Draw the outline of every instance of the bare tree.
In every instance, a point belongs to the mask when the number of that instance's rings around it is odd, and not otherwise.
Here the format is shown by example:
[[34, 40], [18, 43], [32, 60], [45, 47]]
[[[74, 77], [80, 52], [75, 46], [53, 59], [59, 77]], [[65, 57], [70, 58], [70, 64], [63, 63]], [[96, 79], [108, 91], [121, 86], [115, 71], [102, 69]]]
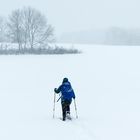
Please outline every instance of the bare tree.
[[6, 20], [2, 17], [0, 17], [0, 42], [4, 42], [6, 39]]
[[37, 47], [42, 47], [47, 46], [49, 42], [53, 40], [53, 30], [52, 26], [48, 24], [47, 20], [44, 15], [43, 15], [37, 10], [30, 7], [26, 7], [20, 10], [19, 9], [12, 12], [11, 16], [10, 16], [8, 25], [9, 29], [9, 32], [13, 41], [18, 43], [19, 45], [19, 49], [21, 49], [24, 45], [24, 48], [29, 47], [32, 49], [36, 48]]
[[9, 16], [9, 20], [7, 26], [8, 24], [8, 32], [9, 36], [12, 40], [12, 42], [17, 43], [18, 43], [19, 49], [20, 51], [22, 48], [23, 41], [22, 37], [23, 39], [22, 32], [23, 34], [22, 23], [22, 14], [21, 10], [18, 9], [18, 10], [13, 11], [11, 15]]

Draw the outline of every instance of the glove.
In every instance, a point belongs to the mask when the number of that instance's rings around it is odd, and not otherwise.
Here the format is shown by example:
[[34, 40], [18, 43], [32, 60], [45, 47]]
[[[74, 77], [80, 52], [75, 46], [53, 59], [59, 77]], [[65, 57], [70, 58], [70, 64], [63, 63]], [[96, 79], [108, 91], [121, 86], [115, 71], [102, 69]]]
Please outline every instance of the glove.
[[57, 88], [54, 88], [54, 92], [57, 93]]

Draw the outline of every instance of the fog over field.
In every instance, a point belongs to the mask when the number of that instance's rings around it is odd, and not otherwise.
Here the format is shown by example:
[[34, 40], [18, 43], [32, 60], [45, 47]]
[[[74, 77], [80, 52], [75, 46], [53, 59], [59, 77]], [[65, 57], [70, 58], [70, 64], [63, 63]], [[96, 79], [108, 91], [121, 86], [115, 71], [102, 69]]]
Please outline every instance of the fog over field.
[[[0, 9], [1, 9], [0, 16], [6, 16], [10, 14], [12, 10], [23, 7], [24, 6], [30, 6], [39, 10], [46, 15], [49, 21], [49, 23], [53, 25], [55, 29], [55, 33], [56, 35], [57, 41], [65, 41], [65, 37], [61, 37], [66, 34], [71, 32], [76, 33], [74, 32], [89, 31], [99, 29], [105, 29], [105, 30], [111, 27], [117, 27], [130, 30], [131, 29], [139, 29], [140, 27], [140, 17], [139, 19], [140, 7], [139, 9], [140, 1], [138, 0], [116, 0], [118, 1], [110, 0], [97, 0], [99, 1], [91, 0], [72, 0], [68, 1], [62, 0], [35, 0], [37, 1], [29, 0], [23, 0], [25, 1], [17, 0], [6, 0], [1, 2]], [[68, 42], [70, 42], [72, 37], [71, 38], [67, 38]], [[81, 41], [83, 38], [80, 36], [77, 36], [82, 38], [79, 39], [81, 43]], [[77, 42], [79, 40], [75, 37], [72, 42], [75, 38]], [[88, 38], [85, 39], [88, 40]], [[88, 41], [91, 42], [91, 40]]]

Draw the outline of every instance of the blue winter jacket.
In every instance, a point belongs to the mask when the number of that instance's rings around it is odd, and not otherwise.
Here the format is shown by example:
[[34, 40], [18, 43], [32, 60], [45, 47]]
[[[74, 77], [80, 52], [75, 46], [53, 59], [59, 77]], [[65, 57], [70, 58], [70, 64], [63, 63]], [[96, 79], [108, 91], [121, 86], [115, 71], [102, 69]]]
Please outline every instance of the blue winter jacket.
[[60, 85], [58, 89], [55, 89], [56, 94], [57, 93], [60, 93], [61, 91], [61, 101], [66, 101], [64, 100], [72, 101], [72, 98], [75, 99], [75, 95], [73, 90], [69, 81], [65, 82], [63, 82], [62, 85]]

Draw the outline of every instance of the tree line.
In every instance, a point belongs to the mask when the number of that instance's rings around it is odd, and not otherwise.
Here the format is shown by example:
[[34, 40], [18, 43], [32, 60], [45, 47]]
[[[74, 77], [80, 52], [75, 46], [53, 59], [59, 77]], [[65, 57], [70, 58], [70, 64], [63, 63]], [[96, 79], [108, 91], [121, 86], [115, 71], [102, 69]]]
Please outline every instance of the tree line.
[[[47, 50], [52, 53], [53, 53], [56, 49], [58, 53], [58, 47], [52, 50], [48, 44], [54, 41], [54, 28], [48, 22], [47, 18], [39, 11], [33, 8], [29, 7], [25, 7], [21, 9], [17, 9], [13, 11], [12, 12], [7, 19], [3, 17], [0, 17], [0, 42], [9, 42], [14, 44], [15, 43], [16, 48], [13, 49], [13, 48], [8, 49], [8, 51], [8, 52], [13, 53], [47, 53]], [[8, 48], [7, 46], [2, 44], [0, 47], [0, 54], [4, 54], [7, 50], [4, 49]], [[59, 49], [62, 50], [62, 49], [63, 48]], [[63, 51], [65, 51], [64, 48]], [[66, 52], [68, 51], [67, 49]]]
[[119, 27], [113, 26], [115, 27], [110, 27], [102, 29], [93, 29], [76, 32], [65, 33], [61, 36], [60, 41], [63, 42], [67, 43], [71, 42], [76, 43], [91, 44], [95, 44], [112, 45], [123, 45], [140, 46], [140, 28], [129, 28]]

